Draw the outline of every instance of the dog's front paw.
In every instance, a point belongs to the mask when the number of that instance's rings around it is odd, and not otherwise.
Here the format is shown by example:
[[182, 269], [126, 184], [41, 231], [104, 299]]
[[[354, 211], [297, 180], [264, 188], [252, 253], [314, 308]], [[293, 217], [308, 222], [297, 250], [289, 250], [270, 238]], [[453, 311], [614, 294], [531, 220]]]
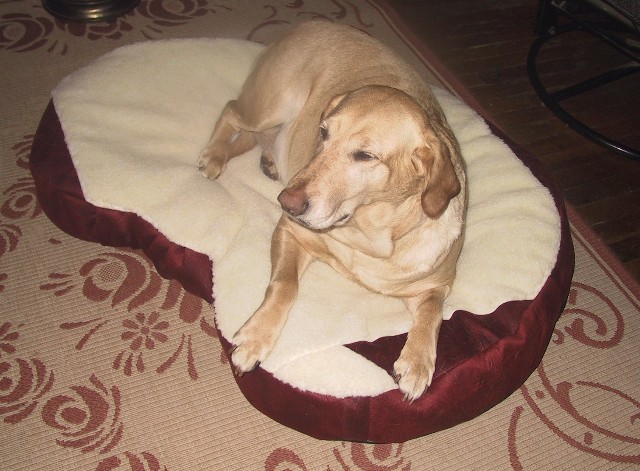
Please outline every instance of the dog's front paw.
[[277, 339], [276, 336], [270, 335], [263, 330], [255, 328], [249, 324], [242, 327], [234, 336], [232, 340], [231, 361], [235, 368], [236, 374], [241, 375], [256, 368], [260, 363], [264, 361], [275, 345]]
[[435, 368], [435, 353], [431, 355], [405, 345], [399, 357], [394, 364], [394, 377], [400, 390], [404, 395], [404, 399], [411, 403], [421, 396], [431, 383]]
[[201, 153], [198, 162], [198, 167], [201, 173], [207, 178], [213, 180], [217, 179], [223, 172], [226, 166], [227, 160], [221, 153], [216, 150], [215, 146], [206, 146]]

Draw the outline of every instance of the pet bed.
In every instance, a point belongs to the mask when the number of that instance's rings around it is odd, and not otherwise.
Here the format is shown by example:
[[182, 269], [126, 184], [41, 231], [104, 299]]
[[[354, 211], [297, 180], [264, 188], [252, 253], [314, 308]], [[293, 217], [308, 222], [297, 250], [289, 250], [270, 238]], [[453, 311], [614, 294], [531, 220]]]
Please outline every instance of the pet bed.
[[[444, 90], [434, 90], [460, 143], [468, 172], [469, 204], [465, 244], [459, 262], [457, 279], [446, 301], [434, 380], [426, 394], [412, 404], [405, 402], [390, 374], [412, 321], [400, 300], [379, 296], [341, 277], [325, 264], [315, 262], [303, 276], [298, 297], [281, 338], [272, 354], [257, 370], [235, 378], [243, 394], [258, 410], [287, 426], [318, 438], [356, 441], [399, 442], [447, 428], [473, 418], [503, 400], [525, 381], [542, 357], [565, 302], [573, 268], [573, 251], [562, 201], [537, 162], [526, 155], [517, 156], [474, 111]], [[141, 248], [153, 261], [160, 275], [179, 280], [189, 291], [213, 303], [220, 341], [227, 350], [231, 336], [259, 305], [269, 280], [269, 240], [282, 210], [275, 199], [284, 185], [270, 180], [261, 173], [257, 148], [231, 161], [223, 175], [216, 181], [205, 180], [197, 170], [198, 153], [207, 141], [216, 118], [226, 102], [236, 96], [262, 46], [247, 41], [226, 39], [180, 39], [147, 42], [117, 49], [64, 79], [55, 90], [34, 139], [30, 164], [41, 205], [53, 223], [76, 237], [109, 245]]]

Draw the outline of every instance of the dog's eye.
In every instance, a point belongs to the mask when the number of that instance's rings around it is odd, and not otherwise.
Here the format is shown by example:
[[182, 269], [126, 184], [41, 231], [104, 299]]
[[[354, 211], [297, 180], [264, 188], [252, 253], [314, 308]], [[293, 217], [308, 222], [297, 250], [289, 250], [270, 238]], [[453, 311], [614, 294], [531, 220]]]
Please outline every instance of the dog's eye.
[[367, 152], [363, 151], [358, 151], [353, 153], [353, 156], [354, 160], [363, 162], [366, 161], [376, 160], [377, 158], [373, 155]]
[[320, 135], [322, 139], [323, 140], [327, 140], [329, 136], [329, 132], [326, 126], [327, 125], [321, 125], [320, 128]]

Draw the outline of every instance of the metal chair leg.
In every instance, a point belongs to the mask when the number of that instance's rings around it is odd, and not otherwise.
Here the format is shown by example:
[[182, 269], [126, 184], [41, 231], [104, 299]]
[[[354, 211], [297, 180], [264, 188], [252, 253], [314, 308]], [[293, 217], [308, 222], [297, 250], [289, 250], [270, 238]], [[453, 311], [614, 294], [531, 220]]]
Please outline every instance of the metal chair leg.
[[574, 23], [559, 26], [558, 21], [559, 12], [550, 0], [542, 0], [539, 7], [536, 25], [536, 31], [538, 37], [531, 46], [527, 60], [527, 69], [530, 81], [536, 93], [547, 108], [574, 130], [592, 141], [628, 158], [640, 161], [640, 150], [625, 145], [615, 141], [599, 133], [573, 116], [560, 105], [562, 101], [598, 87], [640, 71], [640, 62], [636, 61], [635, 54], [625, 54], [633, 61], [609, 72], [588, 79], [554, 92], [549, 92], [542, 83], [537, 72], [536, 61], [539, 51], [546, 42], [562, 34], [586, 29], [574, 19]]

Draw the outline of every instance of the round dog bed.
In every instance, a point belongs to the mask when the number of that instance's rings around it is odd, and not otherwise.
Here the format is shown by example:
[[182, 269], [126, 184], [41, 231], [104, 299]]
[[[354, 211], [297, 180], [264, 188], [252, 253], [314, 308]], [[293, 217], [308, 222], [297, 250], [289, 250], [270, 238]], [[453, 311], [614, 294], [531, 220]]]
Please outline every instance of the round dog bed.
[[[411, 404], [404, 401], [390, 374], [412, 322], [401, 301], [373, 294], [341, 277], [325, 264], [314, 262], [302, 279], [299, 296], [277, 347], [257, 370], [235, 378], [243, 394], [257, 409], [285, 425], [317, 438], [355, 441], [398, 442], [441, 430], [478, 416], [508, 396], [523, 383], [541, 360], [567, 296], [573, 268], [573, 250], [562, 200], [536, 161], [521, 152], [517, 157], [474, 111], [445, 91], [434, 90], [461, 145], [469, 180], [469, 205], [465, 244], [459, 263], [457, 279], [446, 302], [434, 380], [426, 394]], [[42, 208], [54, 223], [75, 237], [110, 245], [144, 249], [161, 275], [179, 280], [187, 290], [214, 304], [216, 323], [224, 349], [230, 348], [229, 339], [261, 302], [270, 275], [269, 239], [281, 212], [276, 197], [284, 185], [267, 179], [260, 171], [257, 149], [231, 161], [221, 178], [212, 182], [198, 174], [197, 158], [223, 105], [237, 94], [262, 46], [241, 40], [183, 39], [143, 43], [118, 49], [64, 79], [54, 91], [32, 144], [31, 167]]]

